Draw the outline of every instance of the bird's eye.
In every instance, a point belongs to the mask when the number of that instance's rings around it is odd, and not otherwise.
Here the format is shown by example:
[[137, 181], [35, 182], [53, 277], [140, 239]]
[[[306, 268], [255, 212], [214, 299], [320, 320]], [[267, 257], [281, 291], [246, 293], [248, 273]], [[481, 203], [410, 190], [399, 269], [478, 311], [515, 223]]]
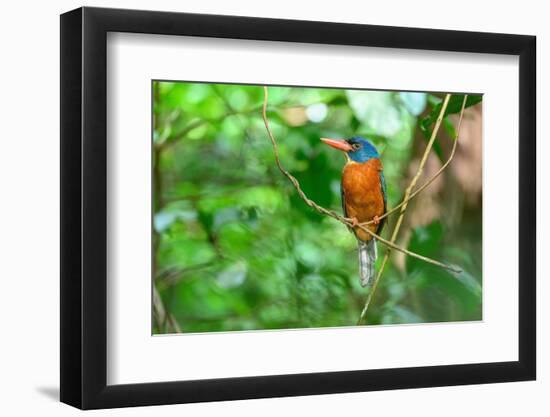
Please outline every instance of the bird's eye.
[[355, 151], [359, 150], [361, 147], [361, 145], [356, 143], [357, 144], [353, 144], [352, 147], [352, 149]]

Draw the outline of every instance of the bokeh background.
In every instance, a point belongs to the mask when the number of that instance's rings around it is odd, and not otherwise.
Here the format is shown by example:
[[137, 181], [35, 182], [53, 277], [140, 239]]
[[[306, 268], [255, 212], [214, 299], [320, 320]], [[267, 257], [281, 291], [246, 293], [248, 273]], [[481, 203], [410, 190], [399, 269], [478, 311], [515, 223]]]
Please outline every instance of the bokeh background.
[[[367, 293], [359, 284], [355, 237], [340, 223], [315, 212], [299, 199], [291, 183], [279, 172], [261, 114], [264, 96], [262, 86], [154, 81], [152, 85], [153, 103], [153, 334], [341, 326], [356, 325]], [[415, 252], [462, 267], [459, 275], [393, 251], [367, 314], [367, 324], [390, 324], [482, 320], [482, 95], [469, 95], [460, 135], [459, 149], [449, 169], [410, 204], [397, 243]], [[356, 135], [367, 136], [381, 153], [388, 190], [388, 208], [397, 205], [414, 174], [444, 97], [443, 93], [428, 93], [282, 87], [270, 86], [267, 117], [279, 145], [282, 163], [300, 182], [307, 195], [322, 206], [340, 211], [340, 178], [344, 156], [320, 142], [319, 137], [347, 138]], [[419, 184], [427, 180], [450, 154], [463, 95], [453, 94], [438, 138]], [[391, 216], [382, 235], [388, 237], [396, 218]], [[379, 243], [379, 262], [386, 248]]]

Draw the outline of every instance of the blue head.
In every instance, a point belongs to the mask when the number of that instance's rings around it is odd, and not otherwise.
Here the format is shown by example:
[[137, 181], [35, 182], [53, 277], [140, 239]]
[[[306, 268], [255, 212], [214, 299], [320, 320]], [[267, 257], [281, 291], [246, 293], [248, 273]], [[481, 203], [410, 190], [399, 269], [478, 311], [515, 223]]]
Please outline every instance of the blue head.
[[352, 150], [348, 151], [347, 153], [351, 160], [361, 163], [366, 162], [373, 158], [379, 158], [379, 154], [373, 144], [365, 138], [356, 136], [349, 139], [346, 142], [352, 146]]
[[373, 158], [379, 158], [379, 155], [376, 149], [372, 143], [363, 137], [356, 136], [346, 140], [321, 138], [322, 141], [332, 147], [346, 152], [347, 156], [354, 162], [363, 163]]

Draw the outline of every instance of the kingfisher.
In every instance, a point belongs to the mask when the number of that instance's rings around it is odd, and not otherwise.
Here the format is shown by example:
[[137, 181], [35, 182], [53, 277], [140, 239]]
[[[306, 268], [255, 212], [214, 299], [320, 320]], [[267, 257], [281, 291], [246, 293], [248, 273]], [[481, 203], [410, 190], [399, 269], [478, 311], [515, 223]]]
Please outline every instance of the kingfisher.
[[377, 256], [376, 239], [356, 225], [372, 221], [366, 228], [379, 235], [384, 225], [385, 219], [378, 219], [386, 213], [387, 204], [386, 187], [382, 165], [379, 155], [374, 145], [368, 140], [362, 137], [356, 136], [349, 139], [338, 139], [320, 138], [324, 143], [345, 153], [346, 162], [343, 168], [341, 182], [341, 194], [343, 211], [345, 216], [352, 219], [353, 223], [350, 229], [355, 235], [358, 245], [359, 270], [360, 282], [363, 287], [371, 284], [375, 273], [375, 263]]

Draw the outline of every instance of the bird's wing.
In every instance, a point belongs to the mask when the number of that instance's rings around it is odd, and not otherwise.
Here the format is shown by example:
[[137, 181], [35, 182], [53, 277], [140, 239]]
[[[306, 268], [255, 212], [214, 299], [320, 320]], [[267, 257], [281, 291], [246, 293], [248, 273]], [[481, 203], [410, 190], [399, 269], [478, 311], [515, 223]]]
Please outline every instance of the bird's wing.
[[[344, 217], [348, 217], [347, 209], [346, 206], [345, 193], [343, 185], [343, 182], [341, 182], [341, 200]], [[353, 230], [348, 226], [348, 228], [351, 232]]]
[[345, 200], [345, 193], [343, 185], [343, 182], [341, 182], [341, 200], [343, 213], [346, 218], [347, 216], [347, 212]]
[[[382, 171], [381, 170], [379, 174], [380, 180], [381, 190], [382, 192], [384, 204], [384, 213], [386, 213], [387, 209], [387, 192], [385, 179], [384, 175]], [[385, 223], [386, 218], [385, 218], [380, 221], [380, 223], [377, 232], [379, 235], [382, 230]]]

